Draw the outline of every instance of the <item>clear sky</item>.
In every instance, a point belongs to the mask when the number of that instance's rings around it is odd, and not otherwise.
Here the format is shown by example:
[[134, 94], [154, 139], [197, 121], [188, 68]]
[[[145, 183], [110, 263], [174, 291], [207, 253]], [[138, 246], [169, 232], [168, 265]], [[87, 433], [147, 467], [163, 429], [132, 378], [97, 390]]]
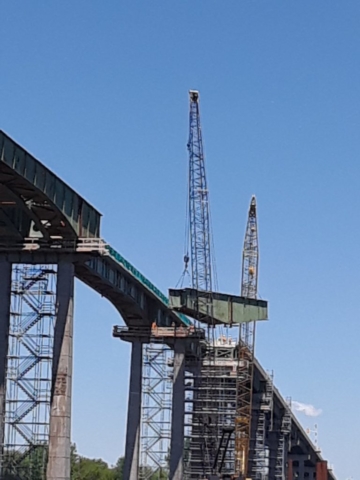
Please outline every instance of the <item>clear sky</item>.
[[[71, 185], [103, 213], [102, 236], [164, 291], [178, 282], [182, 269], [187, 165], [188, 89], [199, 89], [220, 289], [235, 293], [239, 291], [241, 252], [248, 204], [254, 192], [258, 200], [261, 257], [260, 294], [270, 302], [270, 321], [258, 327], [257, 354], [265, 368], [275, 370], [275, 382], [283, 395], [323, 410], [316, 419], [298, 414], [305, 428], [318, 424], [320, 446], [341, 480], [350, 476], [359, 480], [360, 428], [359, 314], [360, 172], [360, 63], [360, 2], [332, 2], [327, 0], [141, 1], [2, 0], [0, 11], [0, 127]], [[112, 325], [123, 323], [113, 307], [95, 293], [77, 283], [73, 420], [73, 438], [81, 453], [114, 462], [123, 451], [130, 347], [111, 338]]]

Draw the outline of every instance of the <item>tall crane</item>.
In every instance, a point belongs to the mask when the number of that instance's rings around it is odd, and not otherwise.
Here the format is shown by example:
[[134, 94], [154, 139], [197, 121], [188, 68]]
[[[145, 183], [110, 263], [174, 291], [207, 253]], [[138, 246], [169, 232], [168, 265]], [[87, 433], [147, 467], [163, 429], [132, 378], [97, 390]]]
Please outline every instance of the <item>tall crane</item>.
[[[207, 292], [211, 295], [212, 289], [212, 271], [211, 248], [210, 218], [209, 209], [209, 196], [206, 177], [203, 146], [201, 127], [200, 122], [199, 99], [199, 91], [189, 90], [190, 103], [189, 124], [189, 138], [187, 146], [189, 154], [189, 170], [188, 213], [189, 219], [187, 227], [190, 246], [190, 259], [188, 252], [185, 256], [185, 261], [186, 267], [189, 260], [191, 261], [192, 287], [197, 290]], [[208, 315], [211, 316], [210, 310]]]
[[[235, 424], [235, 466], [236, 478], [244, 479], [248, 477], [251, 427], [252, 395], [254, 363], [255, 329], [256, 323], [254, 321], [247, 323], [241, 323], [239, 329], [238, 359], [236, 392], [237, 396]], [[252, 196], [249, 210], [243, 250], [241, 288], [241, 296], [255, 299], [257, 297], [258, 267], [259, 258], [258, 241], [256, 202], [255, 196]]]
[[[214, 344], [213, 297], [213, 265], [211, 253], [212, 238], [211, 233], [209, 199], [209, 195], [206, 177], [205, 164], [199, 108], [199, 91], [189, 90], [190, 105], [189, 120], [189, 138], [187, 146], [189, 154], [188, 203], [187, 240], [191, 250], [185, 254], [185, 271], [190, 260], [192, 287], [197, 292], [196, 297], [197, 314], [196, 318], [207, 325], [207, 354]], [[217, 445], [217, 417], [212, 415], [212, 407], [210, 377], [208, 373], [210, 366], [204, 367], [200, 356], [197, 370], [199, 376], [197, 380], [201, 385], [201, 393], [202, 411], [195, 414], [199, 415], [200, 441], [199, 449], [201, 453], [201, 460], [203, 475], [212, 472]], [[210, 353], [209, 358], [214, 358]]]

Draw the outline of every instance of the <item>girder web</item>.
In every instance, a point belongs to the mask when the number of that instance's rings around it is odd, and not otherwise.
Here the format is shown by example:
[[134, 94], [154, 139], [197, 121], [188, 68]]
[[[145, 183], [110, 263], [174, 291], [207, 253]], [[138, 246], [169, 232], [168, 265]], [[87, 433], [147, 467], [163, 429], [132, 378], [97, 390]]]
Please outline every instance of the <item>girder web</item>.
[[56, 300], [56, 266], [44, 265], [30, 265], [14, 264], [12, 270], [11, 305], [8, 355], [7, 361], [5, 429], [3, 468], [3, 475], [8, 474], [20, 479], [45, 478], [47, 450], [49, 431], [52, 366]]
[[147, 344], [143, 346], [143, 369], [142, 392], [142, 405], [141, 428], [140, 451], [139, 480], [162, 480], [168, 478], [171, 431], [172, 389], [173, 359], [173, 353], [166, 344]]

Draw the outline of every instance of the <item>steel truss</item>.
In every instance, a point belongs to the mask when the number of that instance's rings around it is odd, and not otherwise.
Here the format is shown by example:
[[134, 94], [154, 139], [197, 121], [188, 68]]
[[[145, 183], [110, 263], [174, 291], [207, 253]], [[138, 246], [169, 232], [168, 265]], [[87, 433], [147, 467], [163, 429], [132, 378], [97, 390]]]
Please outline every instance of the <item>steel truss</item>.
[[11, 305], [8, 355], [7, 356], [6, 396], [4, 451], [2, 462], [3, 468], [3, 477], [8, 472], [22, 479], [41, 478], [45, 479], [47, 448], [49, 432], [53, 345], [56, 314], [56, 266], [51, 266], [14, 264], [12, 270]]
[[168, 478], [171, 431], [172, 391], [173, 353], [166, 344], [162, 344], [152, 343], [143, 345], [143, 368], [142, 391], [142, 405], [140, 451], [139, 480], [151, 480]]

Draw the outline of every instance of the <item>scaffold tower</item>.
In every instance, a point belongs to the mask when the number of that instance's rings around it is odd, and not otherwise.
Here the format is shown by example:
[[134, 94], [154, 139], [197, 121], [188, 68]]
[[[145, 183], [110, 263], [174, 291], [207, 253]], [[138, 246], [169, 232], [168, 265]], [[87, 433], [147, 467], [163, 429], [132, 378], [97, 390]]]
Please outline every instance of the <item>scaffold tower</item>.
[[269, 480], [269, 450], [267, 444], [267, 439], [266, 432], [271, 432], [273, 429], [273, 380], [274, 376], [273, 371], [271, 371], [266, 373], [266, 381], [264, 391], [258, 394], [260, 397], [256, 405], [257, 414], [254, 419], [255, 427], [255, 439], [252, 454], [253, 459], [252, 461], [251, 478], [255, 480]]
[[[237, 342], [233, 339], [222, 336], [215, 341], [211, 349], [206, 349], [203, 356], [200, 375], [193, 374], [190, 366], [186, 375], [186, 395], [185, 432], [189, 449], [186, 455], [185, 470], [187, 480], [192, 480], [203, 478], [204, 464], [204, 442], [215, 442], [208, 446], [215, 451], [215, 455], [212, 459], [213, 463], [209, 468], [213, 466], [217, 454], [222, 461], [222, 474], [232, 474], [234, 470], [234, 439], [230, 440], [226, 448], [220, 451], [216, 448], [220, 443], [222, 433], [234, 425], [236, 409], [236, 380], [237, 362], [235, 357], [237, 349]], [[204, 427], [204, 421], [215, 424], [217, 436], [210, 435]]]
[[9, 341], [7, 360], [7, 371], [3, 457], [1, 461], [2, 475], [11, 474], [22, 479], [45, 478], [49, 427], [54, 331], [56, 312], [56, 267], [49, 265], [26, 265], [14, 264], [12, 270], [11, 303]]
[[172, 380], [173, 362], [173, 353], [169, 347], [163, 343], [152, 343], [143, 345], [143, 366], [141, 432], [140, 451], [139, 480], [162, 480], [167, 477], [168, 473], [169, 465], [168, 466], [171, 435]]
[[286, 402], [286, 406], [281, 417], [280, 430], [278, 433], [278, 447], [276, 452], [275, 467], [275, 480], [286, 480], [286, 453], [288, 450], [289, 445], [288, 444], [289, 438], [291, 431], [291, 400]]

